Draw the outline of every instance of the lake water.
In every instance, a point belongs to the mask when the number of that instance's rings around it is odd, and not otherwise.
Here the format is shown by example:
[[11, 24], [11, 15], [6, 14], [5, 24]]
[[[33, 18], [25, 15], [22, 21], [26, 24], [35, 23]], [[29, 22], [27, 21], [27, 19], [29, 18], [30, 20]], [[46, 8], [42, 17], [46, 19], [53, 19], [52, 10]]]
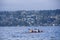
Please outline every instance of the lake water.
[[[37, 27], [32, 27], [34, 26], [30, 27], [0, 27], [0, 40], [60, 40], [60, 27], [58, 26], [43, 26], [39, 27], [41, 26]], [[29, 29], [38, 29], [44, 31], [40, 33], [29, 33]]]

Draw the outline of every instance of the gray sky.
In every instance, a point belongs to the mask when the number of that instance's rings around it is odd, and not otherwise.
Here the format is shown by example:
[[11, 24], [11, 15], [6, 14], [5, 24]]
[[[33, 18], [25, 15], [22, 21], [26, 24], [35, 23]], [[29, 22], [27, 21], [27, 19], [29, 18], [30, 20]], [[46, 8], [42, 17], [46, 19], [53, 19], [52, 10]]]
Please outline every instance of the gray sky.
[[4, 11], [5, 10], [9, 11], [22, 10], [43, 10], [56, 9], [60, 9], [60, 0], [0, 0], [0, 11]]

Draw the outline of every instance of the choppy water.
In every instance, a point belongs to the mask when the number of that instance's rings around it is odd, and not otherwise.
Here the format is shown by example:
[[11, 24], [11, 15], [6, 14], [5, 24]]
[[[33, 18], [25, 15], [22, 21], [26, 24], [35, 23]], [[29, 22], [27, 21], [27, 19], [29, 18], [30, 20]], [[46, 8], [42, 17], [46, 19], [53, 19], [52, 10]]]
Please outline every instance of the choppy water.
[[[54, 27], [50, 26], [44, 27], [40, 26], [42, 27], [0, 27], [0, 40], [60, 40], [60, 27], [56, 26]], [[43, 32], [41, 33], [29, 33], [29, 29], [36, 29], [43, 30]]]

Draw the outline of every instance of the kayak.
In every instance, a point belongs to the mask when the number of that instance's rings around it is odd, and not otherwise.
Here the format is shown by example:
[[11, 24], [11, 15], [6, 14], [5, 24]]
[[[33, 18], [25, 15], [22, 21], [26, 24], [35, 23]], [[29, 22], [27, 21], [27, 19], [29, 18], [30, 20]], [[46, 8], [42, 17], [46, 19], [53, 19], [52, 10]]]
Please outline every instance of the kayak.
[[44, 31], [41, 30], [29, 30], [30, 33], [40, 33]]

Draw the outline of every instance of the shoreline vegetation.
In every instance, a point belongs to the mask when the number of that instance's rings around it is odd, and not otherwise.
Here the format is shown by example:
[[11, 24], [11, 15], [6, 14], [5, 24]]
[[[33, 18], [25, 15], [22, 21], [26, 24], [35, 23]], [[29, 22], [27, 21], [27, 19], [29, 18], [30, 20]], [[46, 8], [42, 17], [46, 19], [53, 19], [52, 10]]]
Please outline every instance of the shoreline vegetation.
[[0, 26], [60, 26], [60, 9], [55, 9], [57, 10], [29, 10], [31, 11], [27, 10], [26, 12], [26, 10], [14, 11], [0, 11]]

